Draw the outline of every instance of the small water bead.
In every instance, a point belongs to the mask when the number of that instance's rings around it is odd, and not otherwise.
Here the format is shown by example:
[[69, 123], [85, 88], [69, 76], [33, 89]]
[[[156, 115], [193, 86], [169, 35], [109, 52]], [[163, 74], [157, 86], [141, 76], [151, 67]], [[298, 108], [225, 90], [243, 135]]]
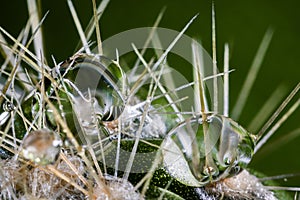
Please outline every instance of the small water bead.
[[21, 153], [23, 157], [39, 165], [44, 165], [53, 164], [57, 159], [59, 155], [62, 144], [62, 140], [60, 139], [59, 135], [54, 132], [47, 129], [41, 129], [39, 130], [33, 131], [24, 137], [22, 147]]
[[[188, 180], [196, 179], [202, 185], [218, 181], [221, 179], [226, 178], [239, 173], [241, 168], [245, 168], [250, 161], [252, 157], [254, 150], [255, 141], [253, 136], [237, 123], [231, 119], [217, 114], [207, 114], [207, 120], [204, 122], [201, 115], [193, 117], [180, 124], [169, 132], [168, 137], [178, 149], [183, 149], [186, 151], [177, 154], [177, 160], [185, 160], [193, 177], [184, 177]], [[179, 173], [171, 173], [174, 178], [184, 183], [186, 182], [182, 177], [175, 175]], [[173, 170], [167, 167], [171, 165], [165, 157], [165, 166], [168, 171]], [[173, 159], [172, 167], [176, 169], [176, 160]], [[203, 130], [205, 127], [207, 127], [205, 134]], [[165, 156], [170, 154], [165, 151]], [[196, 183], [190, 186], [198, 186]]]
[[14, 110], [15, 108], [14, 104], [8, 101], [5, 101], [3, 104], [3, 110], [6, 112], [10, 112]]

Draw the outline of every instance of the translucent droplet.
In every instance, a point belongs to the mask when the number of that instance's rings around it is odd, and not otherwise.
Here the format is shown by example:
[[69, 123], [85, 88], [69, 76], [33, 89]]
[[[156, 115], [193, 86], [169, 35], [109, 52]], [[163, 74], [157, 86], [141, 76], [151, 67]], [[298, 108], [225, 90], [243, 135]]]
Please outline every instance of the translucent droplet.
[[52, 131], [45, 129], [41, 129], [39, 130], [33, 131], [24, 137], [22, 147], [21, 153], [23, 157], [39, 165], [44, 165], [53, 164], [57, 159], [59, 155], [62, 143], [62, 142], [60, 138], [57, 134]]
[[7, 112], [11, 112], [12, 111], [15, 109], [15, 105], [14, 107], [13, 103], [9, 102], [10, 101], [5, 101], [3, 104], [3, 110]]

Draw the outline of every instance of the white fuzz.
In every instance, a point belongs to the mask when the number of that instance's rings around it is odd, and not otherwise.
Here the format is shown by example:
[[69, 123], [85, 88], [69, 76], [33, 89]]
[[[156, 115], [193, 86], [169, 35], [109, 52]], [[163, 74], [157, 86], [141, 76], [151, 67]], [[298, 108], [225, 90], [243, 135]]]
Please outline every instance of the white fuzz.
[[223, 196], [229, 199], [233, 199], [233, 200], [237, 199], [252, 200], [250, 199], [263, 200], [274, 200], [278, 199], [274, 196], [274, 193], [270, 191], [260, 182], [258, 178], [253, 175], [250, 174], [247, 170], [243, 170], [242, 172], [237, 175], [223, 180], [215, 183], [206, 187], [206, 188], [209, 192], [210, 193], [215, 194], [218, 196]]

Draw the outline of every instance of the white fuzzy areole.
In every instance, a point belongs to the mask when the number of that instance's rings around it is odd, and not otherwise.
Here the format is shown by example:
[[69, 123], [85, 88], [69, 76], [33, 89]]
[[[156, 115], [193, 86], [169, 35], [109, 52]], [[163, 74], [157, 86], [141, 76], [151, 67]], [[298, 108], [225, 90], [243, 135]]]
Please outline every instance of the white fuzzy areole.
[[259, 200], [277, 200], [273, 192], [269, 190], [261, 183], [257, 177], [251, 174], [246, 170], [243, 170], [242, 172], [237, 175], [223, 180], [215, 183], [213, 186], [207, 186], [206, 188], [210, 193], [217, 194], [224, 194], [224, 196], [227, 196], [231, 198], [229, 199], [239, 199], [250, 200], [254, 199]]

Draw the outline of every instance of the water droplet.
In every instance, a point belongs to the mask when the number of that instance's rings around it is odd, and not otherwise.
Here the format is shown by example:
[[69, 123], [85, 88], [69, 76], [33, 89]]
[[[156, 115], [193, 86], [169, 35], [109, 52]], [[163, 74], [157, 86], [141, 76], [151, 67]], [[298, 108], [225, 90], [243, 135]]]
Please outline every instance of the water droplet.
[[60, 138], [57, 134], [52, 131], [45, 129], [41, 129], [39, 130], [33, 131], [24, 137], [22, 147], [21, 153], [23, 157], [39, 165], [44, 165], [53, 164], [57, 159], [60, 152], [60, 147], [61, 149], [62, 142]]

